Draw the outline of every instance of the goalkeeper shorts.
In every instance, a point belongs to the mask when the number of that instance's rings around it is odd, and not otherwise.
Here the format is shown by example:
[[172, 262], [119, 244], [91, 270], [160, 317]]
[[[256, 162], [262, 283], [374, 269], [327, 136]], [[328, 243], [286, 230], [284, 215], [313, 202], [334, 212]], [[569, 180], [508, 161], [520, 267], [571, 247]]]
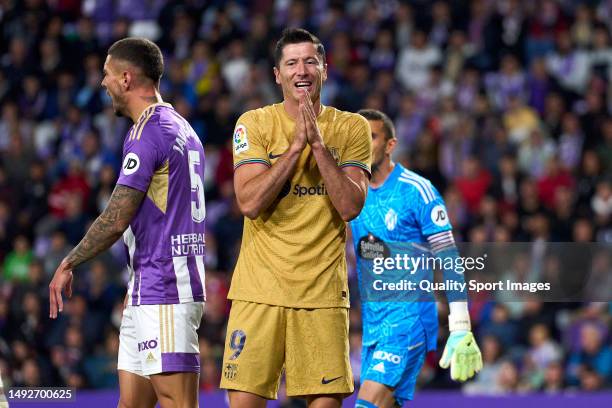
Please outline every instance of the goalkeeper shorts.
[[394, 389], [394, 396], [400, 406], [409, 400], [413, 399], [417, 378], [422, 367], [427, 353], [427, 337], [422, 322], [418, 319], [410, 320], [410, 325], [402, 325], [401, 330], [394, 327], [392, 336], [378, 338], [376, 342], [370, 345], [364, 345], [362, 349], [362, 361], [361, 382], [368, 380], [386, 385]]

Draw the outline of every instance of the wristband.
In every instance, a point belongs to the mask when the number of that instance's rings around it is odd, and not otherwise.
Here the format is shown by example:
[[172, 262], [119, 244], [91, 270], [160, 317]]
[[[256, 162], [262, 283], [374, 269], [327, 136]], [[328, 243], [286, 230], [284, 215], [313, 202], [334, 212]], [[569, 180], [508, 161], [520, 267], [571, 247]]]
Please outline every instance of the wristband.
[[471, 331], [471, 326], [469, 314], [468, 309], [467, 301], [458, 301], [454, 302], [450, 302], [449, 307], [450, 313], [448, 317], [449, 325], [449, 332], [458, 331]]

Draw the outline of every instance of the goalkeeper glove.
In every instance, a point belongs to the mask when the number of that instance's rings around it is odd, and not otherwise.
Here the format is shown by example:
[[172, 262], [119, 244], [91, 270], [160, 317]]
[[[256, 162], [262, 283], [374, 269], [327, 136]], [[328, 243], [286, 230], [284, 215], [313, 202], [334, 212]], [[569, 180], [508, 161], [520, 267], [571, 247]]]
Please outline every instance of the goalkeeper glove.
[[467, 309], [467, 302], [452, 302], [450, 305], [451, 312], [449, 316], [449, 324], [450, 334], [448, 339], [439, 364], [443, 368], [451, 367], [451, 378], [462, 382], [474, 376], [475, 373], [481, 370], [483, 366], [482, 357], [480, 350], [471, 331], [469, 316]]

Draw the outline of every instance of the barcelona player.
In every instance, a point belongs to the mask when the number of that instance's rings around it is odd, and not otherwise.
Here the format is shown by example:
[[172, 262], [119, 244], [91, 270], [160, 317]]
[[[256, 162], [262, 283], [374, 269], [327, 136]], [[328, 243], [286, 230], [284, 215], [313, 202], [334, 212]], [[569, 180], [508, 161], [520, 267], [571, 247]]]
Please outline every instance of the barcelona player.
[[204, 300], [204, 225], [205, 211], [203, 186], [204, 152], [201, 142], [189, 124], [168, 104], [163, 102], [159, 92], [159, 83], [163, 70], [163, 59], [160, 49], [151, 41], [139, 38], [125, 38], [110, 46], [104, 66], [103, 86], [109, 94], [116, 114], [129, 117], [134, 123], [124, 140], [123, 165], [116, 186], [104, 211], [94, 222], [81, 241], [60, 264], [50, 284], [50, 318], [56, 318], [63, 308], [62, 291], [71, 297], [72, 269], [110, 247], [122, 234], [126, 250], [130, 278], [120, 331], [120, 346], [118, 360], [120, 395], [119, 407], [153, 408], [158, 400], [162, 408], [198, 406], [199, 348], [197, 330], [202, 319]]
[[[456, 256], [457, 252], [443, 199], [428, 180], [392, 161], [390, 156], [396, 145], [395, 131], [391, 120], [384, 113], [374, 110], [363, 110], [358, 112], [370, 122], [373, 141], [372, 176], [365, 205], [361, 213], [350, 224], [358, 264], [372, 255], [363, 249], [372, 247], [371, 242], [391, 243], [395, 242], [416, 243], [425, 243], [435, 255]], [[427, 351], [435, 349], [438, 329], [436, 304], [432, 302], [392, 302], [371, 300], [362, 302], [363, 337], [361, 386], [356, 404], [357, 408], [389, 408], [402, 405], [413, 398], [417, 376], [423, 364]], [[451, 367], [451, 378], [463, 381], [472, 376], [482, 367], [482, 359], [471, 331], [465, 292], [447, 292], [450, 306], [449, 325], [450, 335], [440, 363], [445, 368]], [[363, 274], [372, 271], [358, 267], [360, 282], [368, 279]], [[454, 278], [463, 280], [463, 276], [447, 270]]]
[[353, 392], [353, 380], [349, 361], [348, 324], [349, 299], [345, 256], [346, 222], [358, 215], [364, 204], [369, 177], [372, 143], [368, 121], [361, 116], [320, 104], [321, 89], [327, 77], [324, 47], [314, 35], [302, 29], [290, 29], [285, 31], [276, 45], [274, 75], [283, 92], [283, 102], [246, 112], [238, 119], [233, 136], [234, 182], [238, 204], [245, 217], [242, 243], [229, 294], [232, 303], [227, 330], [221, 387], [229, 390], [230, 405], [234, 408], [264, 407], [267, 399], [275, 399], [283, 369], [285, 373], [287, 395], [306, 398], [310, 407], [340, 407], [343, 397]]

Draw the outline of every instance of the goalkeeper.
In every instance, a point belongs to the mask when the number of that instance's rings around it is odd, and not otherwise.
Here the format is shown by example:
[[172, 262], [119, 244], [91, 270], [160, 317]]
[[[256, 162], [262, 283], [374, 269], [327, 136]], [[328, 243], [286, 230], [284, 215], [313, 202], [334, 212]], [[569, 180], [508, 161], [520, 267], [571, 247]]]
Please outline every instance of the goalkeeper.
[[[392, 161], [391, 154], [396, 144], [395, 131], [391, 121], [383, 112], [372, 110], [361, 110], [360, 114], [370, 121], [373, 141], [372, 158], [372, 176], [365, 205], [359, 216], [350, 223], [358, 264], [365, 259], [372, 259], [377, 243], [406, 242], [428, 243], [431, 251], [437, 256], [458, 256], [443, 199], [428, 180]], [[427, 352], [435, 349], [438, 329], [436, 303], [432, 302], [376, 302], [364, 300], [362, 305], [363, 335], [361, 386], [355, 408], [388, 408], [402, 405], [413, 398], [417, 378]], [[451, 367], [451, 376], [454, 380], [465, 381], [482, 368], [482, 357], [471, 331], [466, 292], [447, 292], [450, 308], [449, 323], [450, 335], [440, 362], [443, 368]], [[450, 271], [444, 271], [446, 279], [464, 281], [463, 275]], [[367, 278], [360, 269], [359, 276], [360, 282]]]

